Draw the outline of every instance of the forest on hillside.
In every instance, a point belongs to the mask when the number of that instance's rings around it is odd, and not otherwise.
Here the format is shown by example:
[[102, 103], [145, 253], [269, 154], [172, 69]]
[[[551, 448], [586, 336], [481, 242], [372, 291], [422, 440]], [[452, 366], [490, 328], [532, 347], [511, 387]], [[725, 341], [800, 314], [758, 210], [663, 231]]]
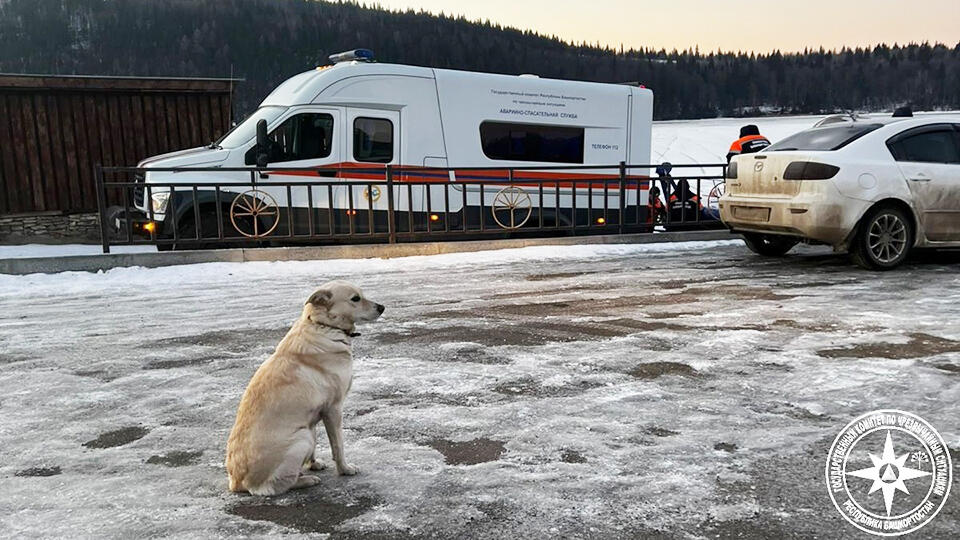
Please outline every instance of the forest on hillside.
[[535, 73], [543, 77], [613, 82], [639, 82], [655, 90], [655, 118], [664, 119], [770, 114], [818, 113], [845, 110], [882, 110], [909, 103], [919, 110], [960, 108], [960, 44], [916, 44], [784, 54], [776, 51], [766, 54], [641, 49], [621, 51], [594, 45], [572, 43], [527, 31], [418, 12], [399, 12], [347, 3], [334, 3], [311, 0], [0, 0], [0, 72], [154, 76], [235, 77], [246, 79], [237, 86], [235, 112], [242, 117], [284, 78], [326, 63], [328, 54], [358, 47], [373, 48], [379, 61], [510, 74]]

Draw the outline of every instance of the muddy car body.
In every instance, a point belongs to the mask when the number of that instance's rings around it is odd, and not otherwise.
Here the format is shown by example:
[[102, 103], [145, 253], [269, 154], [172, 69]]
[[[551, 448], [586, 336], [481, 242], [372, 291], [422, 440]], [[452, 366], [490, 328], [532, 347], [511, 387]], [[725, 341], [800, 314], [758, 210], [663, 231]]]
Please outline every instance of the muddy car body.
[[750, 248], [763, 255], [782, 255], [799, 242], [826, 244], [838, 251], [849, 251], [857, 262], [869, 268], [882, 269], [897, 267], [914, 247], [960, 247], [960, 114], [915, 118], [864, 118], [821, 126], [791, 136], [759, 153], [734, 157], [729, 168], [726, 191], [719, 204], [722, 221], [733, 231], [743, 233]]

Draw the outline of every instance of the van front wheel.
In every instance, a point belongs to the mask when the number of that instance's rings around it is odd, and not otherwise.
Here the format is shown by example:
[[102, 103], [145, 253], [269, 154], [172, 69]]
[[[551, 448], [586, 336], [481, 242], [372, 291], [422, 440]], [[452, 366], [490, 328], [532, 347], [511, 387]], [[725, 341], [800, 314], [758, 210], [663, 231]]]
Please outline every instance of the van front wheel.
[[850, 249], [850, 253], [855, 263], [864, 268], [875, 270], [888, 270], [899, 266], [906, 258], [913, 243], [914, 233], [912, 219], [902, 210], [894, 206], [881, 206], [869, 212], [862, 221]]
[[779, 257], [784, 255], [792, 249], [799, 241], [793, 237], [753, 233], [743, 233], [745, 243], [750, 250], [757, 254], [772, 257]]
[[199, 207], [200, 230], [198, 234], [194, 211], [191, 209], [183, 213], [178, 225], [178, 236], [181, 242], [167, 245], [176, 250], [207, 249], [212, 249], [236, 247], [244, 247], [240, 242], [226, 240], [226, 238], [237, 238], [237, 232], [228, 216], [228, 209], [224, 208], [220, 215], [223, 239], [218, 238], [219, 233], [217, 222], [218, 217], [215, 206], [203, 205]]

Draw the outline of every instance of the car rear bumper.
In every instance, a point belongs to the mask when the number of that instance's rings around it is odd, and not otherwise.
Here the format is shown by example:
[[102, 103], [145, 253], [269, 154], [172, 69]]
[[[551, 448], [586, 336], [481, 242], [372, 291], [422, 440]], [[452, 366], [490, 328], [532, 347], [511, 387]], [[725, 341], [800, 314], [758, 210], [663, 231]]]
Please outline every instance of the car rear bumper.
[[721, 218], [725, 225], [733, 231], [790, 235], [840, 248], [844, 247], [859, 215], [863, 213], [862, 202], [837, 195], [826, 196], [822, 192], [786, 198], [754, 197], [738, 195], [727, 195], [719, 202]]

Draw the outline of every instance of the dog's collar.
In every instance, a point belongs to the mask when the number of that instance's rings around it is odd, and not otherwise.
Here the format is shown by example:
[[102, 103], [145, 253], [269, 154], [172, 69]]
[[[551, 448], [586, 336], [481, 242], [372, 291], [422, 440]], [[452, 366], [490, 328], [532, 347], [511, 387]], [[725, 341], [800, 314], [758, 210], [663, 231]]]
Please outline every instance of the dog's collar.
[[314, 322], [316, 325], [329, 328], [335, 330], [339, 331], [346, 336], [351, 338], [360, 336], [361, 334], [357, 332], [351, 332], [342, 328], [334, 326], [327, 324], [316, 322]]
[[341, 332], [347, 336], [352, 338], [360, 336], [361, 334], [357, 332], [349, 332], [341, 328], [337, 327], [330, 327]]
[[[340, 328], [332, 327], [334, 329], [339, 331], [344, 334], [348, 338], [353, 338], [361, 335], [360, 333], [354, 332], [348, 332]], [[344, 344], [344, 345], [349, 346], [350, 344], [347, 339], [332, 339], [332, 341]]]

